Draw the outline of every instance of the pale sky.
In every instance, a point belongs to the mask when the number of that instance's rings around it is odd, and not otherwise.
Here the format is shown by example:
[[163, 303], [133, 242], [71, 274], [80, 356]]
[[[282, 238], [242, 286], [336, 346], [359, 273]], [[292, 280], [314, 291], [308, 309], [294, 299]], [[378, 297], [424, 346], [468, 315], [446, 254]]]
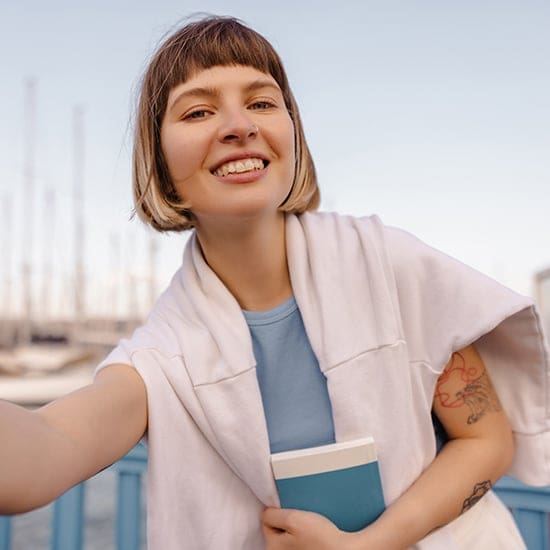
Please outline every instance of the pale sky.
[[[47, 301], [51, 314], [71, 309], [73, 256], [72, 183], [72, 113], [75, 105], [83, 106], [85, 133], [85, 194], [87, 301], [90, 313], [123, 312], [132, 298], [125, 273], [132, 274], [140, 312], [147, 309], [148, 234], [137, 220], [128, 222], [131, 205], [130, 183], [131, 115], [137, 82], [148, 57], [160, 39], [186, 17], [196, 11], [238, 16], [267, 37], [281, 54], [299, 104], [308, 140], [316, 162], [323, 197], [322, 208], [360, 215], [376, 213], [388, 224], [400, 226], [517, 290], [529, 295], [534, 272], [550, 265], [550, 3], [546, 0], [466, 0], [458, 2], [394, 0], [336, 2], [283, 0], [273, 3], [238, 0], [231, 2], [156, 0], [108, 0], [82, 1], [0, 0], [0, 193], [2, 264], [0, 268], [0, 306], [14, 312], [20, 305], [21, 250], [24, 245], [22, 225], [32, 219], [35, 290], [40, 299], [45, 261], [51, 261], [53, 274]], [[24, 195], [25, 78], [36, 78], [36, 183], [32, 198]], [[164, 287], [179, 264], [185, 235], [158, 236], [158, 287]], [[53, 190], [54, 215], [46, 211], [46, 190]], [[2, 289], [11, 280], [11, 302]]]

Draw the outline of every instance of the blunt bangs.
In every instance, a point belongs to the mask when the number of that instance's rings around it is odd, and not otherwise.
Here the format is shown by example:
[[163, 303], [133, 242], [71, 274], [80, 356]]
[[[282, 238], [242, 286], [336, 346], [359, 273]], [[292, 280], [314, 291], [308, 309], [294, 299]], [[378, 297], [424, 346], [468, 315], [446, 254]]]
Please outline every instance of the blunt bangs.
[[238, 65], [249, 66], [272, 76], [281, 89], [287, 109], [291, 110], [288, 82], [280, 59], [267, 40], [253, 30], [240, 23], [237, 19], [210, 17], [187, 25], [168, 39], [151, 63], [157, 67], [153, 79], [157, 83], [161, 83], [160, 89], [156, 90], [157, 106], [157, 116], [163, 116], [170, 90], [176, 86], [186, 81], [199, 71], [218, 66]]

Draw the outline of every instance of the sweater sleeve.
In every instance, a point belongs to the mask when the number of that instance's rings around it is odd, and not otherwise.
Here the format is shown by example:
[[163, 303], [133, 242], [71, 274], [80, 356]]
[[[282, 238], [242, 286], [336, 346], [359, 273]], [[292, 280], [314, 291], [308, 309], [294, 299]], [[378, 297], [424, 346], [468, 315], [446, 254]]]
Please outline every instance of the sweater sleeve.
[[411, 362], [419, 362], [432, 371], [435, 377], [442, 371], [453, 352], [473, 343], [481, 355], [512, 425], [516, 440], [516, 457], [510, 473], [527, 483], [535, 485], [550, 484], [550, 404], [549, 393], [550, 373], [548, 347], [543, 336], [540, 320], [532, 299], [520, 295], [462, 263], [428, 246], [407, 232], [393, 228], [386, 228], [385, 237], [395, 278], [403, 331], [408, 346]]

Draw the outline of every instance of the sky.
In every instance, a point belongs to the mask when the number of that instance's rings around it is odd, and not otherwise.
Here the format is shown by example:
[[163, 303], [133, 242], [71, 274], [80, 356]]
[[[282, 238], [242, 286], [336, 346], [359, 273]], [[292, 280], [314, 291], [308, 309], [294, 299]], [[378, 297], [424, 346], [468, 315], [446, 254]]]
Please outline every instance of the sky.
[[[301, 112], [307, 138], [316, 163], [322, 195], [321, 209], [357, 215], [378, 214], [386, 224], [399, 226], [522, 293], [533, 294], [533, 273], [550, 266], [550, 4], [547, 0], [465, 0], [457, 3], [437, 0], [280, 1], [272, 3], [246, 1], [104, 0], [0, 0], [0, 197], [2, 262], [0, 266], [0, 309], [13, 316], [22, 308], [21, 274], [24, 249], [32, 252], [34, 310], [53, 317], [71, 312], [74, 289], [75, 228], [73, 202], [74, 158], [73, 124], [75, 108], [83, 111], [84, 262], [86, 275], [85, 302], [89, 315], [145, 313], [150, 304], [151, 242], [157, 248], [154, 270], [158, 293], [179, 265], [187, 234], [154, 235], [131, 215], [130, 157], [132, 144], [132, 117], [140, 76], [159, 41], [196, 11], [239, 17], [269, 39], [282, 57]], [[34, 185], [29, 197], [24, 176], [29, 142], [26, 136], [25, 99], [28, 79], [35, 81]]]

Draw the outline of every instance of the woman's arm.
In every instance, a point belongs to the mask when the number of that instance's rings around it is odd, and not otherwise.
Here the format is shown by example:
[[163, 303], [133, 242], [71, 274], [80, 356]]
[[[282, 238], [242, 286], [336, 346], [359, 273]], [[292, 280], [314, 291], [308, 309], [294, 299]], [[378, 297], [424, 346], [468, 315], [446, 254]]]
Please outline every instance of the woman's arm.
[[[419, 541], [431, 531], [448, 523], [473, 506], [508, 469], [513, 458], [514, 446], [511, 429], [481, 359], [474, 346], [469, 346], [453, 355], [438, 381], [433, 404], [434, 411], [446, 430], [450, 439], [431, 464], [412, 486], [383, 513], [372, 525], [357, 533], [343, 533], [327, 520], [315, 514], [269, 508], [264, 514], [264, 533], [270, 550], [287, 548], [316, 549], [343, 548], [373, 550], [392, 550], [405, 549]], [[313, 532], [318, 539], [313, 541]]]
[[147, 424], [147, 408], [145, 387], [141, 378], [134, 369], [126, 365], [113, 365], [100, 370], [93, 384], [57, 400], [35, 411], [31, 411], [7, 402], [0, 402], [0, 514], [20, 513], [46, 504], [79, 482], [90, 477], [120, 458], [136, 444], [145, 432]]

